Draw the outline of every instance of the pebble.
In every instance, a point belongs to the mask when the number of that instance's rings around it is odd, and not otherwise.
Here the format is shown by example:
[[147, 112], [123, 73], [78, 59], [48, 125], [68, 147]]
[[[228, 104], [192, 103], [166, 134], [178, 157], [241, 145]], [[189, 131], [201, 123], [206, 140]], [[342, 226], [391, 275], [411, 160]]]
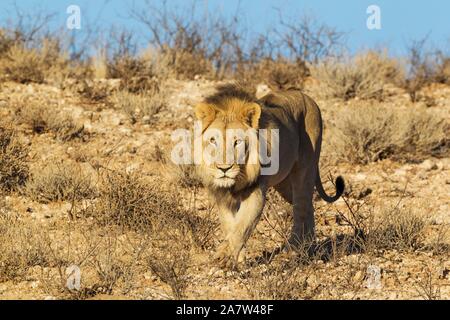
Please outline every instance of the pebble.
[[438, 168], [437, 164], [432, 161], [433, 160], [427, 159], [418, 166], [426, 171], [429, 171], [438, 169]]

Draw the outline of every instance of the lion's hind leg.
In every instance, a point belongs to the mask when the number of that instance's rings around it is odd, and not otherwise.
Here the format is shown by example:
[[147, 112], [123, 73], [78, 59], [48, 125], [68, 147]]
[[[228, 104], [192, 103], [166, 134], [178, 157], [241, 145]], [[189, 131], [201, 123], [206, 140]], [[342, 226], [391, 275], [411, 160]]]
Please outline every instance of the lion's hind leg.
[[289, 242], [292, 245], [296, 245], [315, 241], [315, 223], [314, 219], [313, 196], [314, 186], [316, 171], [314, 166], [307, 166], [303, 165], [301, 166], [297, 163], [294, 167], [289, 177], [290, 179], [292, 190], [293, 218], [293, 225], [291, 235]]
[[285, 200], [290, 204], [292, 204], [292, 187], [291, 182], [289, 176], [288, 177], [278, 184], [274, 186], [275, 189], [283, 198]]

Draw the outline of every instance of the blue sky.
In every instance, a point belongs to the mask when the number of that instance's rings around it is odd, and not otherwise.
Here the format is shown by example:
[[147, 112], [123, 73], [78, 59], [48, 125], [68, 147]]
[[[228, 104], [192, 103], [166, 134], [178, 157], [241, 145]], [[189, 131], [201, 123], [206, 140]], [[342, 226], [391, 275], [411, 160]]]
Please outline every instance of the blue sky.
[[[313, 15], [319, 21], [325, 23], [342, 31], [348, 32], [347, 38], [347, 46], [352, 52], [361, 49], [387, 47], [392, 55], [398, 55], [402, 53], [407, 42], [413, 39], [420, 39], [429, 34], [430, 45], [448, 50], [450, 45], [450, 0], [428, 0], [424, 1], [412, 0], [263, 0], [198, 0], [198, 6], [199, 14], [204, 14], [205, 8], [214, 13], [220, 12], [227, 16], [234, 15], [239, 5], [241, 21], [249, 32], [257, 33], [263, 31], [277, 23], [275, 9], [279, 9], [286, 18], [292, 20], [306, 13]], [[14, 20], [12, 3], [16, 2], [19, 8], [25, 12], [32, 13], [41, 10], [57, 13], [52, 28], [63, 27], [67, 17], [66, 8], [71, 4], [79, 5], [81, 9], [82, 27], [80, 34], [80, 39], [83, 31], [83, 25], [97, 24], [106, 30], [111, 26], [119, 27], [124, 26], [138, 33], [144, 33], [142, 26], [128, 17], [129, 8], [134, 5], [143, 7], [144, 1], [108, 0], [15, 0], [2, 0], [0, 6], [0, 20], [2, 24], [9, 20]], [[366, 8], [373, 3], [381, 8], [381, 30], [368, 30], [366, 26], [367, 15]], [[184, 8], [190, 0], [168, 0], [170, 7]], [[157, 0], [149, 0], [153, 5], [158, 6], [162, 2]]]

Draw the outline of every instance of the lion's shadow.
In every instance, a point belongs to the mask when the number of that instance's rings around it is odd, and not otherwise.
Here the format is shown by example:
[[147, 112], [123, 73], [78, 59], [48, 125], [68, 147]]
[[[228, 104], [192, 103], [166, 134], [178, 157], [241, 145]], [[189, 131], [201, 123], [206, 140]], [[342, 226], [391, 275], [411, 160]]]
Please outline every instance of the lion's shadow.
[[289, 245], [284, 245], [271, 250], [266, 250], [259, 256], [248, 262], [252, 265], [269, 264], [275, 257], [284, 252], [291, 251], [303, 260], [306, 261], [320, 260], [327, 262], [338, 256], [355, 254], [365, 252], [364, 240], [359, 236], [353, 236], [341, 234], [334, 238], [328, 237], [322, 241], [298, 247], [294, 247]]

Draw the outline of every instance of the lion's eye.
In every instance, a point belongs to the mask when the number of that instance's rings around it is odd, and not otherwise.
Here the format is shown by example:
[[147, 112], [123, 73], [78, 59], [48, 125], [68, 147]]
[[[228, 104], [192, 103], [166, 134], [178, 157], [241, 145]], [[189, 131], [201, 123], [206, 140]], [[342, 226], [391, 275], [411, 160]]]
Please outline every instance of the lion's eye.
[[209, 141], [210, 143], [211, 144], [216, 145], [217, 143], [216, 144], [216, 139], [213, 137], [211, 137]]

